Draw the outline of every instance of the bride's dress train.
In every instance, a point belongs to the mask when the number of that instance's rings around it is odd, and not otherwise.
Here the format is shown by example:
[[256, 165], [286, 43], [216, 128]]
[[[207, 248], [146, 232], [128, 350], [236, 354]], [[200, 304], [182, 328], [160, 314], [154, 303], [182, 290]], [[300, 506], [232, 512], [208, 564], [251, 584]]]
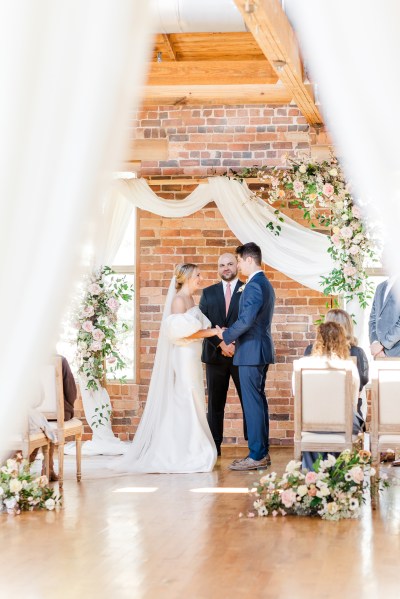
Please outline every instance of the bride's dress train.
[[187, 341], [183, 339], [201, 329], [209, 327], [210, 323], [197, 306], [193, 307], [183, 314], [168, 314], [168, 309], [166, 304], [154, 366], [146, 406], [135, 437], [127, 453], [118, 463], [117, 470], [140, 473], [179, 473], [208, 472], [212, 470], [217, 458], [217, 451], [206, 419], [204, 386], [201, 359], [202, 340]]

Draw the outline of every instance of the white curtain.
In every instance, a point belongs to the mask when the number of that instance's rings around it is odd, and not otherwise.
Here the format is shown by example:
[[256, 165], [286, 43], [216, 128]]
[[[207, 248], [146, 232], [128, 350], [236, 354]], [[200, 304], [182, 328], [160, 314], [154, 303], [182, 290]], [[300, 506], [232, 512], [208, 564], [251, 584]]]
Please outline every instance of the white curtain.
[[111, 179], [111, 173], [120, 156], [127, 131], [128, 113], [135, 105], [150, 45], [148, 4], [137, 0], [35, 0], [20, 0], [16, 2], [2, 2], [0, 7], [0, 253], [1, 291], [0, 295], [1, 365], [0, 390], [1, 413], [0, 424], [0, 460], [13, 445], [12, 437], [21, 429], [38, 365], [53, 348], [59, 320], [78, 265], [84, 236], [94, 224], [97, 216], [96, 202]]
[[400, 76], [398, 68], [400, 61], [400, 3], [396, 0], [385, 0], [381, 3], [374, 0], [285, 0], [285, 9], [299, 37], [303, 54], [313, 78], [317, 83], [325, 121], [334, 140], [337, 151], [359, 197], [371, 201], [368, 211], [369, 219], [383, 222], [387, 262], [393, 273], [400, 274], [400, 263], [398, 259], [398, 241], [400, 226], [400, 168], [399, 155], [400, 123], [397, 112], [400, 95]]
[[253, 197], [246, 184], [223, 177], [213, 177], [208, 179], [208, 184], [201, 184], [184, 200], [165, 200], [157, 196], [143, 179], [132, 179], [117, 181], [114, 185], [114, 194], [118, 197], [123, 197], [137, 207], [165, 217], [185, 217], [199, 210], [209, 203], [214, 201], [231, 230], [242, 243], [253, 241], [261, 247], [265, 263], [303, 285], [321, 292], [321, 276], [329, 273], [334, 265], [327, 251], [330, 243], [328, 237], [300, 225], [285, 215], [281, 233], [278, 237], [265, 227], [268, 222], [275, 219], [274, 210], [262, 200]]
[[101, 217], [101, 224], [99, 227], [99, 232], [95, 246], [94, 253], [95, 268], [105, 265], [111, 266], [121, 244], [133, 210], [134, 209], [131, 203], [127, 201], [124, 197], [117, 194], [108, 194], [104, 202], [104, 206]]

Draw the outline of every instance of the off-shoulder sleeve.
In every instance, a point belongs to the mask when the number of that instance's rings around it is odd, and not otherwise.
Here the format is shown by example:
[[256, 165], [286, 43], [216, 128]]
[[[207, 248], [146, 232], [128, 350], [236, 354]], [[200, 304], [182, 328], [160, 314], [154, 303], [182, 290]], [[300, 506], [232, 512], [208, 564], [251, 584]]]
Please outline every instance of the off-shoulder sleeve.
[[186, 313], [184, 314], [173, 314], [167, 317], [164, 323], [164, 332], [172, 343], [178, 343], [185, 342], [184, 338], [189, 336], [198, 331], [202, 328], [202, 323], [197, 318], [190, 314]]

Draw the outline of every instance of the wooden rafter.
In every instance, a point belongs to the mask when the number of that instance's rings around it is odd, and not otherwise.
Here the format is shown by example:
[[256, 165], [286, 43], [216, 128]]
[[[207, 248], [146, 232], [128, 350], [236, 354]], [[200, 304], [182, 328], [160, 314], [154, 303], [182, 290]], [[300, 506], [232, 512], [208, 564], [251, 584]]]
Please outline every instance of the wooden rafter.
[[147, 83], [149, 85], [197, 85], [225, 85], [223, 84], [239, 85], [244, 83], [249, 84], [272, 84], [277, 82], [278, 78], [274, 70], [267, 60], [261, 60], [247, 61], [239, 60], [231, 61], [185, 61], [175, 62], [169, 61], [157, 63], [151, 63]]
[[279, 0], [234, 0], [242, 15], [249, 30], [253, 35], [264, 54], [273, 67], [284, 86], [310, 124], [322, 123], [322, 117], [314, 101], [303, 82], [301, 62], [298, 44], [295, 34], [283, 10]]
[[145, 86], [143, 96], [143, 101], [144, 105], [154, 105], [165, 104], [180, 105], [219, 104], [231, 105], [238, 104], [285, 104], [289, 103], [292, 97], [290, 92], [281, 85], [242, 84], [240, 85], [177, 85]]
[[162, 34], [164, 44], [167, 49], [168, 54], [171, 60], [176, 61], [177, 61], [177, 58], [175, 50], [169, 34]]

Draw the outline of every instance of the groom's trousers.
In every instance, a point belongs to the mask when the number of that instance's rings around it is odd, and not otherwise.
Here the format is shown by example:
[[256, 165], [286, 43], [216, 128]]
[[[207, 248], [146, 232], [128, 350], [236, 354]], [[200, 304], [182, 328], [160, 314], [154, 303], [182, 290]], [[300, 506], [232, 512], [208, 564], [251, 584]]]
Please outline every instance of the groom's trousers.
[[264, 365], [248, 366], [239, 366], [239, 373], [244, 413], [246, 418], [249, 450], [249, 457], [255, 460], [260, 460], [266, 456], [269, 450], [269, 421], [268, 404], [265, 392], [265, 382], [269, 364]]

